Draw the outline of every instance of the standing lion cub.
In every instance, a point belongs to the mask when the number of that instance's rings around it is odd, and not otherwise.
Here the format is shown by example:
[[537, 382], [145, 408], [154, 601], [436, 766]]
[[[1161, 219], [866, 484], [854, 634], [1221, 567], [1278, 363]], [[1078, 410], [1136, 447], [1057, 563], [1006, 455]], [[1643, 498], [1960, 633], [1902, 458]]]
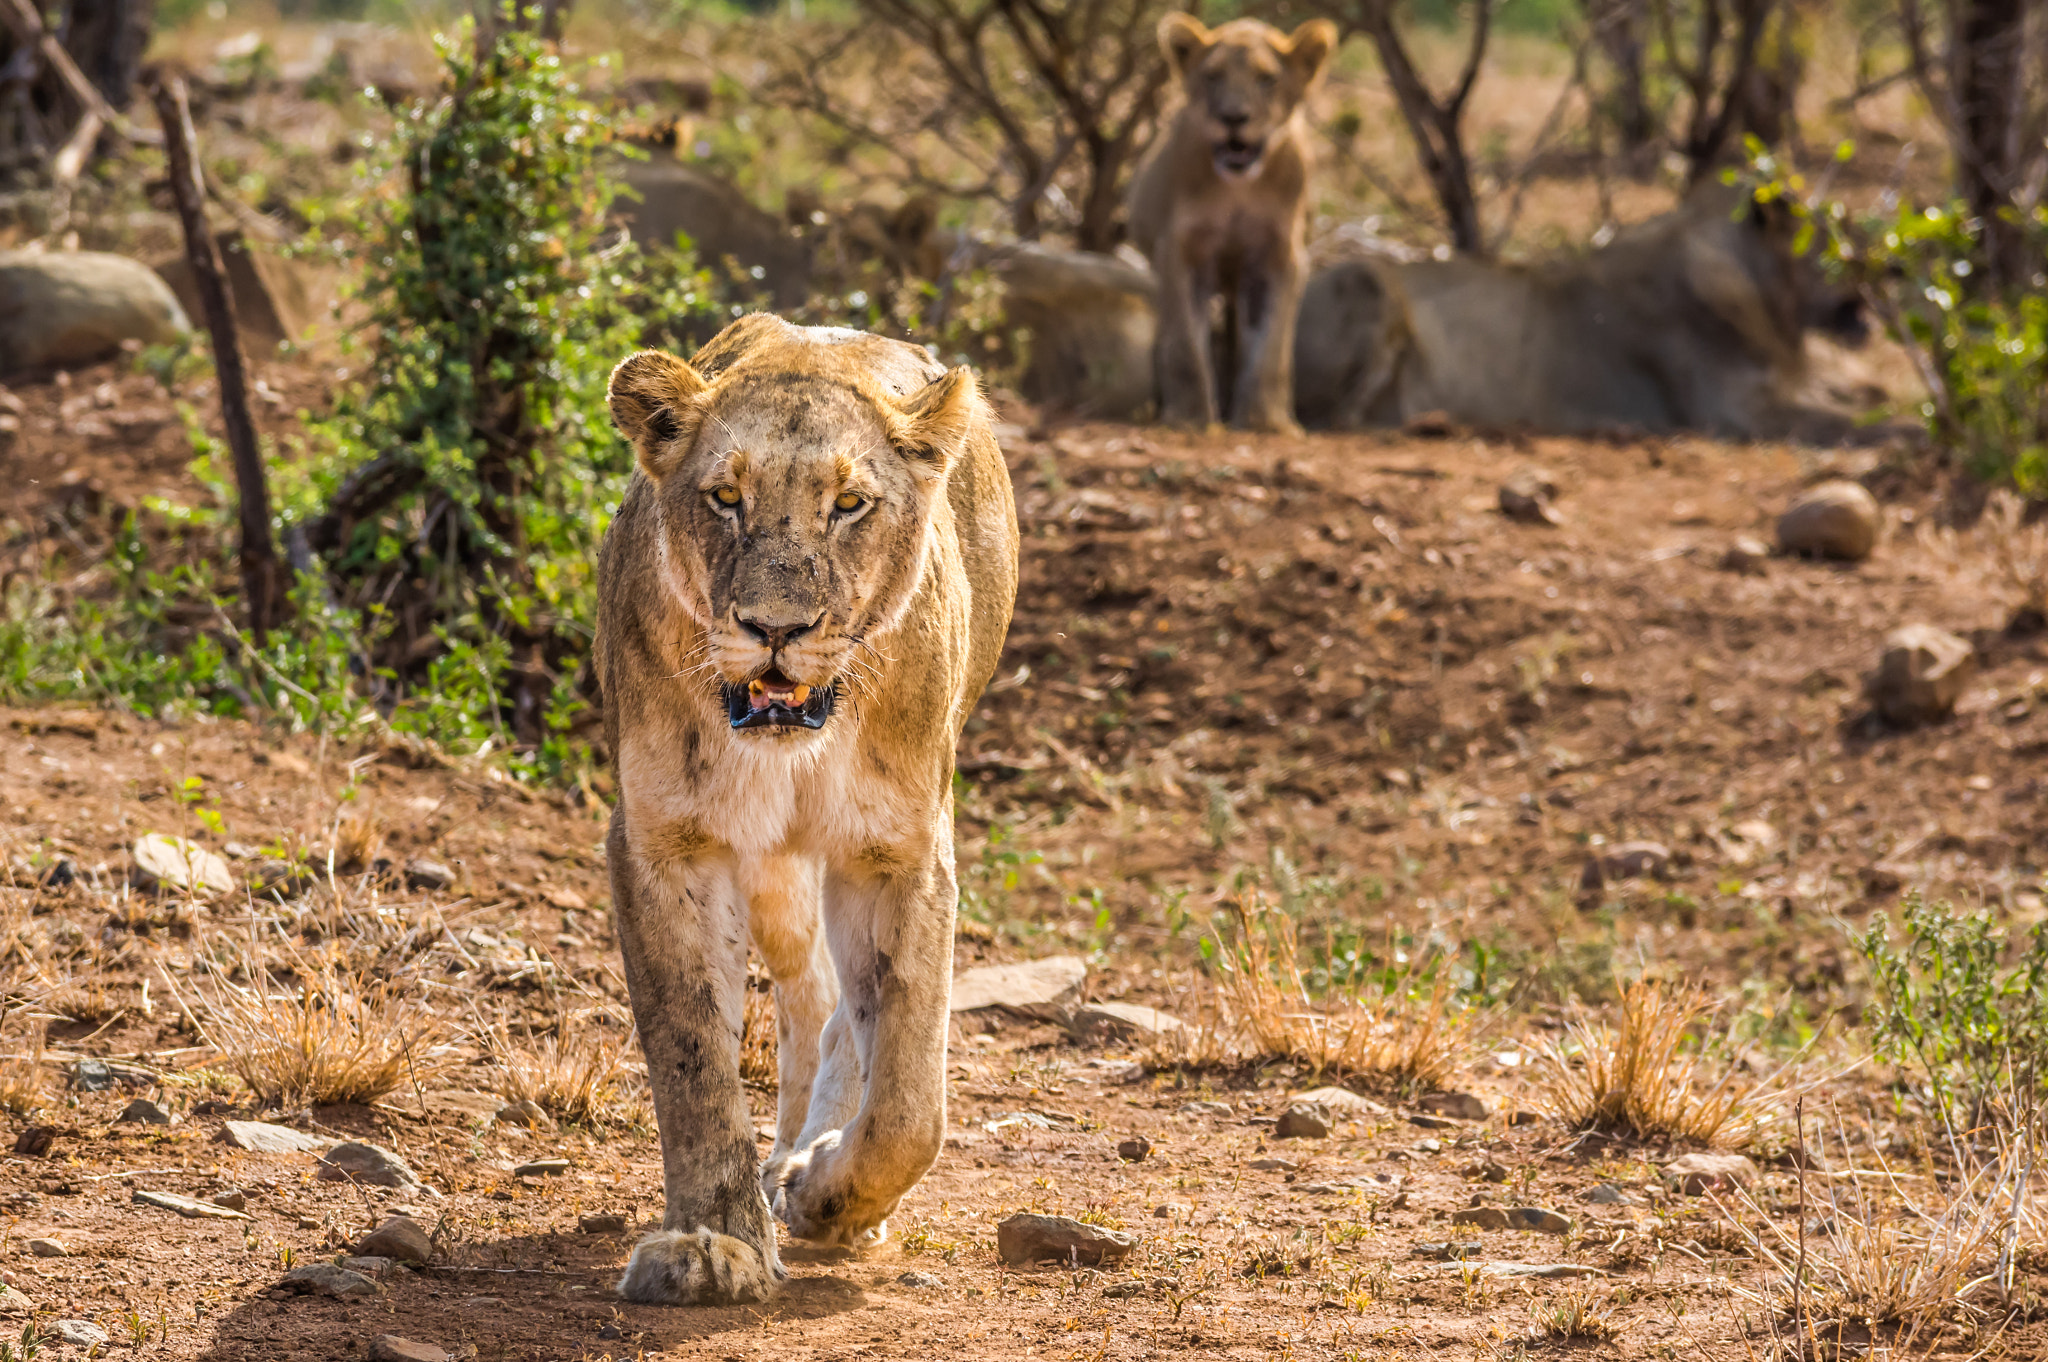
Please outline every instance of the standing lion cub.
[[[1259, 20], [1235, 19], [1212, 31], [1190, 15], [1170, 14], [1161, 21], [1159, 41], [1185, 95], [1183, 105], [1137, 175], [1130, 198], [1131, 238], [1149, 259], [1159, 288], [1155, 378], [1162, 421], [1208, 426], [1226, 412], [1232, 424], [1257, 430], [1292, 431], [1295, 321], [1305, 274], [1305, 226], [1312, 155], [1301, 107], [1335, 48], [1339, 31], [1328, 19], [1310, 20], [1287, 36]], [[1217, 296], [1225, 300], [1227, 375], [1213, 373], [1210, 309]]]
[[[771, 1211], [799, 1238], [852, 1246], [880, 1241], [887, 1217], [938, 1156], [945, 1127], [945, 1058], [956, 890], [951, 821], [955, 741], [997, 663], [1015, 598], [1019, 541], [1010, 481], [972, 372], [943, 369], [920, 348], [847, 330], [799, 327], [759, 314], [733, 323], [689, 362], [652, 350], [629, 357], [611, 376], [612, 418], [637, 450], [639, 469], [603, 544], [596, 662], [621, 793], [607, 842], [618, 934], [659, 1122], [666, 1200], [663, 1227], [636, 1247], [618, 1289], [631, 1301], [674, 1304], [761, 1301], [782, 1278]], [[738, 1063], [750, 936], [775, 981], [779, 1034], [779, 1103], [774, 1148], [762, 1169]]]

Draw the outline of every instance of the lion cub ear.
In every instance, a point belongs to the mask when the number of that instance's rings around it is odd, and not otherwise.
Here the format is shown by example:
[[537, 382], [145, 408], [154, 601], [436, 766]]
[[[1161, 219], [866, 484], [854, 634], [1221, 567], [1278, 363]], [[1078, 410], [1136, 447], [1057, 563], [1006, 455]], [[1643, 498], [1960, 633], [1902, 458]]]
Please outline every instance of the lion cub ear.
[[895, 411], [890, 433], [892, 443], [913, 461], [928, 465], [934, 473], [944, 473], [959, 455], [984, 409], [976, 378], [969, 368], [959, 365], [908, 397]]
[[608, 406], [615, 425], [634, 445], [642, 468], [657, 481], [673, 470], [688, 449], [701, 416], [701, 397], [710, 389], [702, 377], [683, 360], [665, 352], [650, 350], [634, 354], [615, 367], [608, 384]]
[[1304, 88], [1312, 85], [1321, 74], [1338, 43], [1339, 33], [1337, 25], [1329, 19], [1319, 18], [1302, 23], [1286, 41], [1286, 58]]
[[1175, 12], [1163, 16], [1159, 23], [1158, 38], [1162, 52], [1177, 78], [1184, 76], [1189, 66], [1212, 42], [1211, 31], [1193, 15]]

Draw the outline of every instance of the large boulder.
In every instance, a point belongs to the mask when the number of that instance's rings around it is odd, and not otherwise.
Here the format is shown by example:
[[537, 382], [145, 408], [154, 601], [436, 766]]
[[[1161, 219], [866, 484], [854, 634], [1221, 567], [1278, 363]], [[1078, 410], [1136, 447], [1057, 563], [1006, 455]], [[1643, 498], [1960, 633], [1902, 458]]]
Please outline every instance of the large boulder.
[[130, 340], [153, 344], [173, 342], [191, 330], [189, 317], [165, 281], [145, 264], [107, 252], [0, 251], [0, 373], [50, 366], [82, 365], [102, 359]]
[[1874, 497], [1861, 484], [1839, 478], [1816, 484], [1795, 497], [1776, 523], [1780, 547], [1786, 552], [1854, 562], [1868, 558], [1875, 547], [1882, 524], [1882, 513]]

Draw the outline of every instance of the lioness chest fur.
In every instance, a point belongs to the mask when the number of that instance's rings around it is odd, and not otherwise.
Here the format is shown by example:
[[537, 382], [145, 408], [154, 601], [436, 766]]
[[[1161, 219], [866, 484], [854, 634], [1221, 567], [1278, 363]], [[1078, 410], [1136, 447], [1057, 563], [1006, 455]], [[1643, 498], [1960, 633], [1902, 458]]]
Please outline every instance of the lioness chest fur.
[[[1161, 20], [1159, 43], [1180, 84], [1184, 102], [1135, 178], [1130, 201], [1131, 239], [1150, 261], [1159, 289], [1154, 372], [1162, 421], [1208, 426], [1226, 411], [1233, 425], [1271, 431], [1292, 430], [1294, 326], [1304, 277], [1304, 243], [1311, 158], [1301, 104], [1316, 83], [1336, 43], [1337, 29], [1329, 20], [1311, 20], [1288, 36], [1257, 20], [1234, 20], [1212, 31], [1189, 15], [1171, 14]], [[1225, 374], [1219, 376], [1212, 353], [1211, 304], [1219, 295], [1226, 305]]]
[[[797, 1237], [844, 1245], [877, 1242], [896, 1203], [936, 1159], [944, 1131], [944, 1070], [954, 904], [951, 786], [958, 733], [995, 667], [1015, 599], [1018, 537], [1010, 482], [973, 376], [900, 342], [755, 316], [735, 322], [688, 362], [653, 351], [632, 356], [613, 373], [609, 396], [614, 421], [636, 447], [640, 467], [603, 546], [596, 659], [621, 795], [607, 841], [617, 926], [661, 1132], [666, 1202], [663, 1229], [638, 1245], [618, 1289], [633, 1301], [679, 1303], [763, 1300], [782, 1277], [771, 1213]], [[776, 983], [780, 1074], [776, 1142], [763, 1168], [737, 1066], [750, 937]]]

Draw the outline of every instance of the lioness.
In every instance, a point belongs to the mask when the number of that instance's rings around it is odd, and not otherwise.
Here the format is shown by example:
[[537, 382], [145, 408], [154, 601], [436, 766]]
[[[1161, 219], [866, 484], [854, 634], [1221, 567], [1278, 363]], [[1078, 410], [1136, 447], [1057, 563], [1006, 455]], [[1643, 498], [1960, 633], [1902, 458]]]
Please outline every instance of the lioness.
[[[628, 1300], [663, 1303], [758, 1301], [782, 1279], [770, 1209], [800, 1238], [840, 1244], [879, 1242], [892, 1209], [936, 1159], [945, 1126], [944, 1070], [956, 888], [950, 820], [955, 741], [997, 662], [1015, 599], [1018, 539], [1011, 484], [972, 372], [939, 367], [921, 348], [842, 329], [802, 328], [760, 314], [732, 323], [689, 362], [651, 350], [626, 359], [609, 382], [611, 416], [636, 448], [639, 468], [603, 546], [596, 660], [621, 793], [607, 843], [618, 931], [659, 1122], [667, 1200], [662, 1229], [637, 1245], [618, 1288]], [[780, 1092], [775, 1145], [762, 1169], [737, 1065], [750, 933], [776, 984]]]
[[[1257, 20], [1233, 20], [1212, 31], [1188, 14], [1170, 14], [1160, 22], [1159, 42], [1185, 96], [1183, 105], [1135, 178], [1130, 201], [1130, 235], [1150, 261], [1159, 287], [1155, 374], [1161, 420], [1208, 426], [1225, 410], [1233, 424], [1268, 431], [1294, 430], [1292, 361], [1296, 313], [1304, 275], [1304, 239], [1311, 154], [1301, 106], [1336, 45], [1339, 30], [1327, 19], [1310, 20], [1288, 36]], [[1226, 304], [1225, 353], [1235, 371], [1222, 393], [1212, 372], [1210, 304], [1220, 293]]]
[[1795, 391], [1804, 369], [1803, 331], [1810, 325], [1854, 337], [1861, 323], [1852, 298], [1827, 290], [1815, 266], [1794, 252], [1795, 225], [1784, 207], [1709, 185], [1671, 213], [1622, 230], [1610, 244], [1581, 256], [1527, 267], [1461, 259], [1408, 263], [1350, 260], [1319, 270], [1309, 281], [1297, 325], [1296, 404], [1304, 424], [1334, 429], [1393, 423], [1438, 410], [1460, 423], [1568, 432], [1628, 426], [1657, 432], [1688, 428], [1727, 436], [1840, 440], [1854, 429], [1845, 415], [1802, 404]]

